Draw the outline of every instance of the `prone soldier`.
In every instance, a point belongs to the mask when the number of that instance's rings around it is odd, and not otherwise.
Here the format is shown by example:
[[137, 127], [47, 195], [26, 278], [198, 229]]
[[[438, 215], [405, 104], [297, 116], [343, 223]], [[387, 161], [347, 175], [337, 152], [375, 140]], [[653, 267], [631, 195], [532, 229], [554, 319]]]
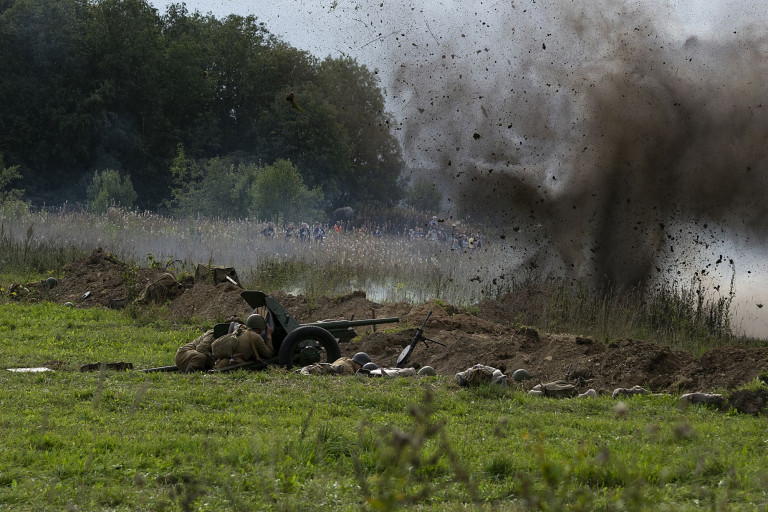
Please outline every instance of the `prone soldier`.
[[252, 360], [267, 359], [274, 356], [274, 350], [271, 337], [271, 329], [262, 316], [257, 314], [253, 314], [248, 317], [245, 325], [235, 322], [230, 326], [230, 332], [218, 338], [214, 338], [214, 331], [210, 330], [191, 342], [184, 345], [177, 350], [175, 357], [175, 362], [178, 370], [185, 373], [215, 369], [230, 366]]
[[331, 363], [317, 363], [303, 367], [298, 371], [304, 375], [322, 375], [326, 374], [349, 375], [354, 375], [365, 365], [372, 362], [370, 356], [364, 352], [358, 352], [352, 358], [342, 357]]

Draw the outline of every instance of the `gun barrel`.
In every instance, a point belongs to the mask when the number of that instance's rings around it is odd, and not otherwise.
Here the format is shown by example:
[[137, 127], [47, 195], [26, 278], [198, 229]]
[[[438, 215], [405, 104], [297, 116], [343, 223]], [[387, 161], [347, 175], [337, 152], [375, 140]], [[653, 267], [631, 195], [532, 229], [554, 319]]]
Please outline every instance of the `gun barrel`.
[[328, 320], [316, 322], [309, 324], [303, 324], [308, 325], [318, 326], [327, 330], [330, 329], [342, 329], [359, 326], [374, 325], [399, 322], [399, 317], [386, 317], [384, 318], [356, 320]]

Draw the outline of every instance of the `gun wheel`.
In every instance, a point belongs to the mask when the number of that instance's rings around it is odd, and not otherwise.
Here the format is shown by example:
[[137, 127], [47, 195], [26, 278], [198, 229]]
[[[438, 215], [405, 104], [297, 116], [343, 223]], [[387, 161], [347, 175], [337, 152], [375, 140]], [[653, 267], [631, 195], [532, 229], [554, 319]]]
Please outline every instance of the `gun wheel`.
[[329, 332], [321, 327], [315, 326], [302, 326], [292, 331], [285, 337], [280, 346], [279, 353], [279, 364], [287, 368], [300, 365], [308, 352], [315, 351], [319, 358], [314, 362], [326, 360], [325, 362], [332, 363], [340, 357], [340, 351], [338, 343], [335, 337]]

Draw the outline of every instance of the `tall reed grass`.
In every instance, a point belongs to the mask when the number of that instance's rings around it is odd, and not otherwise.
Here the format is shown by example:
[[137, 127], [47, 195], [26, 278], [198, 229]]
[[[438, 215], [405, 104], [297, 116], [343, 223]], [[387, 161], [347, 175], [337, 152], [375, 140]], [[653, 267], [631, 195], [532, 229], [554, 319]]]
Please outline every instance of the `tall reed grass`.
[[372, 299], [382, 301], [423, 301], [436, 298], [459, 304], [468, 304], [483, 299], [489, 292], [488, 284], [502, 262], [514, 264], [515, 257], [500, 246], [473, 251], [454, 251], [445, 243], [391, 236], [377, 237], [355, 232], [341, 235], [331, 229], [323, 243], [286, 240], [279, 234], [273, 239], [266, 239], [260, 233], [265, 223], [251, 220], [174, 219], [147, 212], [137, 212], [113, 208], [102, 215], [69, 210], [65, 207], [53, 212], [36, 212], [11, 218], [0, 216], [0, 224], [7, 240], [42, 247], [65, 247], [72, 251], [88, 252], [100, 247], [129, 262], [140, 265], [159, 264], [190, 269], [199, 262], [236, 267], [243, 284], [268, 291], [279, 288], [300, 293], [337, 294], [360, 289], [367, 291]]
[[726, 295], [710, 295], [700, 280], [694, 277], [687, 284], [678, 281], [661, 283], [649, 288], [631, 287], [612, 287], [595, 290], [580, 282], [575, 283], [554, 279], [526, 279], [514, 285], [512, 290], [499, 298], [506, 303], [505, 309], [517, 312], [512, 322], [527, 324], [549, 332], [572, 333], [593, 337], [605, 341], [628, 338], [649, 340], [659, 344], [700, 353], [715, 346], [737, 343], [758, 346], [765, 346], [765, 340], [752, 339], [736, 332], [731, 323], [733, 300], [736, 292], [732, 287]]

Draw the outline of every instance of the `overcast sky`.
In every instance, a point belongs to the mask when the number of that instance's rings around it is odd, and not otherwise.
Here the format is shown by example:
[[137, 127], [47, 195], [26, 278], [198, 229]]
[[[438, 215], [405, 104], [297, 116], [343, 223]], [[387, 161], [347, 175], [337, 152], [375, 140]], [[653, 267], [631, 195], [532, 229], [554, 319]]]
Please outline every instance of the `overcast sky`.
[[[534, 0], [486, 0], [482, 1], [456, 0], [411, 1], [405, 0], [270, 0], [187, 0], [186, 4], [189, 10], [210, 13], [220, 18], [229, 14], [254, 15], [266, 24], [269, 30], [293, 45], [321, 57], [328, 55], [349, 54], [370, 65], [377, 65], [385, 49], [397, 43], [396, 37], [415, 39], [435, 35], [447, 27], [463, 27], [470, 31], [480, 28], [475, 22], [479, 19], [491, 25], [501, 18], [523, 16], [523, 12], [537, 9]], [[660, 25], [679, 31], [680, 36], [695, 35], [702, 37], [732, 36], [749, 22], [765, 27], [768, 5], [760, 0], [648, 0], [638, 3], [646, 7]], [[153, 0], [152, 4], [162, 12], [171, 1]], [[593, 0], [608, 6], [612, 2]], [[574, 3], [562, 0], [564, 4]]]

